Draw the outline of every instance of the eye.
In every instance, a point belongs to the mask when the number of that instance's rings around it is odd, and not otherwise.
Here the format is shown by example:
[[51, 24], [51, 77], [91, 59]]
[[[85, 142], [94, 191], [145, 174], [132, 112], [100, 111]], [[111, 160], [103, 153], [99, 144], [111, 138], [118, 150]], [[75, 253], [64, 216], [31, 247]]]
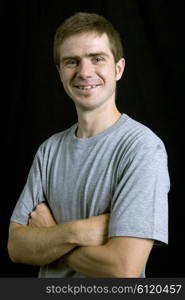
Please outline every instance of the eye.
[[94, 58], [95, 62], [97, 63], [101, 62], [105, 60], [103, 57], [99, 56], [95, 57]]
[[78, 61], [75, 59], [69, 59], [65, 61], [65, 66], [70, 67], [74, 67], [78, 65]]

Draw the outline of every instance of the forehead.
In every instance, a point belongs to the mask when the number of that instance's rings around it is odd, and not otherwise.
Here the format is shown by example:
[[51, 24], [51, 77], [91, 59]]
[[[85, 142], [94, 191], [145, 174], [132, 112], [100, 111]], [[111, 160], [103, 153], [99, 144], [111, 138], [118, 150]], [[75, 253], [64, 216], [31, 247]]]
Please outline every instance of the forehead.
[[112, 56], [112, 52], [110, 46], [109, 40], [107, 34], [98, 35], [97, 33], [92, 32], [88, 32], [86, 33], [82, 33], [76, 34], [65, 39], [63, 43], [59, 46], [59, 50], [60, 56], [66, 56], [64, 55], [73, 56], [81, 56], [89, 53], [93, 53], [104, 52], [108, 55]]

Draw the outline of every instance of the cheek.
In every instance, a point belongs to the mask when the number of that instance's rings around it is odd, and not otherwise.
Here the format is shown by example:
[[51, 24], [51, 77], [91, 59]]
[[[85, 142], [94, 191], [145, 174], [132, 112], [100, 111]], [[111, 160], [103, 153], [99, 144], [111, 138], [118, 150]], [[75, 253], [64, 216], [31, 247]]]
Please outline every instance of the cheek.
[[99, 67], [96, 71], [95, 69], [95, 74], [105, 82], [110, 81], [110, 77], [112, 77], [112, 71], [109, 67], [105, 66], [107, 67], [101, 67], [103, 68]]
[[61, 70], [60, 69], [58, 70], [60, 79], [63, 83], [63, 74]]
[[107, 65], [99, 71], [101, 72], [101, 73], [104, 77], [109, 79], [109, 80], [113, 79], [114, 80], [116, 76], [116, 70], [115, 65], [111, 64], [109, 64]]
[[60, 73], [60, 78], [63, 85], [65, 87], [68, 85], [69, 81], [69, 74], [68, 76], [67, 72], [63, 72], [65, 71], [61, 72]]
[[101, 73], [103, 79], [104, 77], [105, 82], [106, 82], [110, 85], [114, 84], [114, 83], [116, 80], [116, 74], [114, 69], [107, 68], [107, 69], [102, 72]]

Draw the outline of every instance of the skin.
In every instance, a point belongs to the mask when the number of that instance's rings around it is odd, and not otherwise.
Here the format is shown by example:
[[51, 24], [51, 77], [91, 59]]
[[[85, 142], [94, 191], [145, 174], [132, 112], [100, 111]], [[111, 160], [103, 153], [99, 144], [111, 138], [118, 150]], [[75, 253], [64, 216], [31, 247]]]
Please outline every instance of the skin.
[[[70, 37], [63, 42], [59, 49], [60, 57], [60, 64], [58, 67], [59, 74], [65, 91], [74, 102], [77, 110], [79, 127], [78, 128], [77, 136], [83, 138], [91, 137], [103, 131], [116, 122], [121, 115], [115, 104], [116, 83], [121, 77], [124, 71], [125, 61], [122, 57], [116, 64], [112, 53], [108, 38], [106, 34], [99, 36], [95, 33], [83, 33]], [[84, 89], [78, 89], [79, 86], [84, 87]]]
[[13, 222], [10, 223], [8, 246], [9, 255], [12, 261], [26, 264], [39, 265], [39, 266], [48, 264], [60, 258], [73, 249], [80, 246], [94, 246], [104, 244], [107, 239], [107, 229], [109, 217], [109, 214], [106, 214], [86, 219], [58, 224], [57, 225], [49, 208], [45, 203], [40, 203], [30, 215], [27, 226]]
[[[36, 207], [29, 220], [28, 225], [22, 225], [12, 222], [10, 225], [10, 231], [8, 247], [10, 255], [13, 261], [35, 264], [43, 264], [48, 263], [57, 259], [61, 259], [73, 269], [83, 274], [88, 277], [140, 277], [142, 271], [147, 261], [153, 245], [153, 240], [130, 237], [119, 237], [107, 238], [109, 215], [103, 215], [87, 219], [59, 224], [56, 223], [48, 207], [44, 204]], [[108, 38], [106, 34], [100, 36], [93, 32], [87, 32], [74, 35], [66, 39], [59, 48], [60, 59], [60, 63], [57, 67], [63, 86], [66, 92], [73, 101], [76, 107], [78, 118], [78, 125], [77, 136], [80, 138], [86, 138], [94, 136], [102, 132], [112, 125], [120, 118], [121, 114], [118, 110], [115, 103], [116, 83], [121, 77], [124, 70], [125, 62], [123, 58], [115, 62], [111, 49]]]

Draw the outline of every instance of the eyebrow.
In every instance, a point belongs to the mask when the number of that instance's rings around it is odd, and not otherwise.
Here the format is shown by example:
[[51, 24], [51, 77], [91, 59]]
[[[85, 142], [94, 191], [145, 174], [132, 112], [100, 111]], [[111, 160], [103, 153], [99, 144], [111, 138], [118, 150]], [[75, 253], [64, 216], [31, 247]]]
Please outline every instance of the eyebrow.
[[[88, 53], [83, 56], [88, 57], [102, 56], [109, 57], [109, 55], [107, 53], [103, 52], [99, 52], [95, 53]], [[69, 59], [76, 59], [78, 60], [82, 58], [79, 56], [75, 56], [75, 55], [73, 56], [64, 56], [61, 58], [61, 62], [64, 62]]]

